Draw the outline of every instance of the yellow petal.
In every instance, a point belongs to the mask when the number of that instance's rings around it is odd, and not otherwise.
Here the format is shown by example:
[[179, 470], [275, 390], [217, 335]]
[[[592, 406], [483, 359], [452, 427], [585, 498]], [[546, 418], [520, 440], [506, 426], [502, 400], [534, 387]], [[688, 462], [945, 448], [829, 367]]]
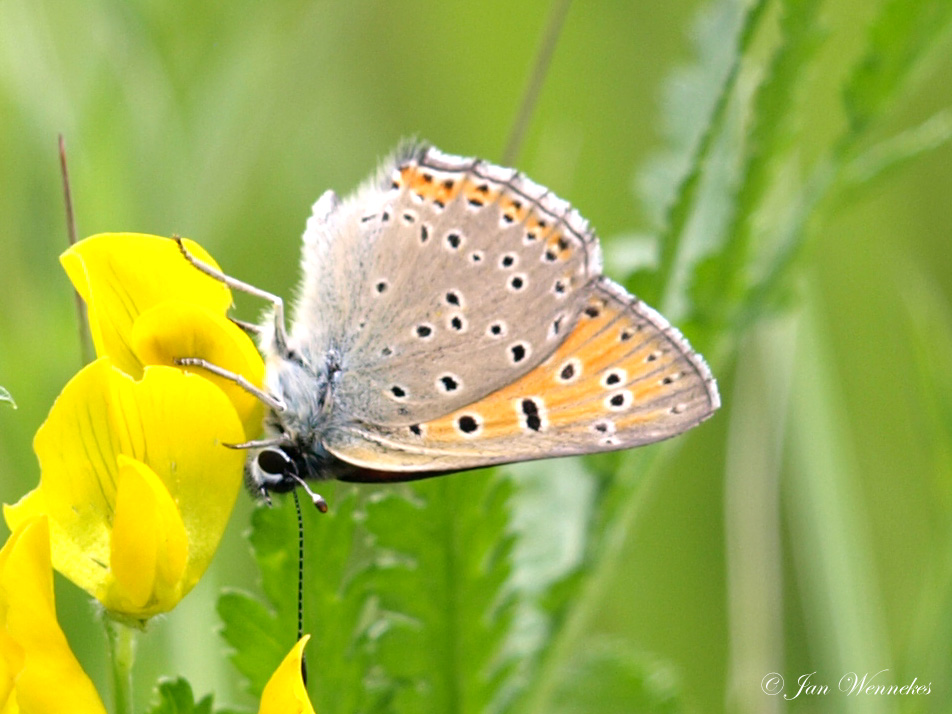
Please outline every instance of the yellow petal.
[[131, 455], [147, 464], [162, 479], [179, 510], [188, 538], [189, 556], [184, 581], [185, 593], [195, 584], [210, 562], [226, 526], [242, 483], [245, 454], [241, 451], [227, 448], [224, 444], [235, 444], [243, 438], [243, 430], [231, 403], [220, 389], [204, 378], [167, 367], [153, 366], [146, 368], [139, 392], [138, 414], [143, 430], [149, 435], [148, 452]]
[[[161, 237], [130, 233], [95, 235], [80, 242], [63, 253], [60, 260], [75, 288], [87, 303], [90, 328], [97, 355], [111, 357], [117, 367], [135, 377], [141, 376], [141, 366], [130, 344], [132, 326], [138, 315], [164, 300], [179, 299], [202, 305], [223, 316], [232, 302], [230, 292], [226, 286], [202, 273], [186, 261], [173, 240]], [[186, 239], [185, 244], [195, 257], [217, 268], [217, 263], [197, 244]]]
[[[16, 712], [16, 698], [14, 685], [17, 677], [25, 664], [25, 654], [22, 647], [11, 637], [5, 627], [0, 629], [0, 714], [10, 711]], [[6, 607], [0, 602], [0, 622], [6, 623], [7, 618]]]
[[152, 605], [169, 610], [179, 600], [178, 591], [186, 565], [188, 549], [185, 529], [176, 507], [165, 485], [153, 471], [142, 463], [120, 454], [118, 458], [119, 476], [111, 545], [111, 569], [115, 580], [113, 593], [109, 597], [110, 601], [122, 603], [117, 609], [125, 612], [140, 611]]
[[[264, 377], [264, 363], [249, 336], [228, 319], [202, 306], [187, 302], [170, 300], [159, 304], [141, 314], [133, 326], [131, 343], [133, 351], [141, 363], [147, 365], [174, 365], [177, 358], [187, 357], [202, 358], [215, 365], [245, 378], [252, 384], [261, 387]], [[236, 408], [245, 428], [246, 440], [257, 438], [262, 429], [263, 407], [260, 401], [234, 382], [197, 368], [187, 369], [209, 379], [223, 389]]]
[[[22, 656], [15, 679], [14, 690], [8, 693], [7, 706], [15, 696], [16, 711], [44, 713], [49, 712], [105, 713], [105, 709], [94, 687], [75, 658], [56, 620], [50, 552], [50, 536], [45, 517], [28, 521], [15, 530], [0, 553], [0, 599], [3, 616], [2, 630], [18, 645]], [[17, 666], [15, 661], [7, 664]]]
[[310, 636], [306, 634], [292, 649], [275, 671], [263, 690], [258, 714], [316, 714], [311, 704], [302, 677], [302, 668], [303, 650]]
[[[216, 550], [241, 485], [244, 454], [223, 445], [243, 440], [243, 429], [232, 404], [220, 389], [204, 378], [169, 367], [148, 367], [138, 383], [115, 367], [104, 357], [81, 370], [66, 386], [33, 441], [41, 468], [40, 486], [14, 506], [3, 509], [11, 529], [37, 512], [50, 515], [54, 567], [113, 611], [142, 619], [169, 609], [176, 602], [167, 598], [136, 610], [114, 598], [113, 576], [108, 565], [114, 552], [112, 542], [121, 454], [144, 464], [161, 480], [177, 510], [188, 540], [188, 559], [176, 587], [177, 599], [187, 593], [204, 572]], [[168, 560], [169, 573], [174, 570], [175, 558]]]
[[129, 390], [135, 382], [114, 367], [104, 358], [91, 363], [71, 379], [57, 398], [47, 419], [37, 432], [33, 444], [41, 469], [40, 485], [13, 506], [5, 506], [4, 513], [8, 525], [12, 530], [29, 518], [42, 514], [49, 515], [54, 567], [79, 586], [94, 596], [99, 595], [108, 575], [111, 517], [115, 501], [116, 459], [119, 449], [111, 403], [116, 382], [124, 383]]

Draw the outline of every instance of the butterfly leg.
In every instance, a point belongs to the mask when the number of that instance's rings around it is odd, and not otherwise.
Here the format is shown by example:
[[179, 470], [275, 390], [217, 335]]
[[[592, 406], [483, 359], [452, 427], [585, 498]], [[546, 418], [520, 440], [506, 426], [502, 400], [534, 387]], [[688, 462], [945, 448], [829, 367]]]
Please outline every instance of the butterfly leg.
[[230, 381], [236, 384], [243, 389], [277, 412], [284, 412], [287, 406], [280, 398], [257, 387], [250, 382], [242, 375], [224, 369], [202, 358], [187, 357], [174, 359], [176, 365], [198, 367]]
[[235, 444], [222, 444], [229, 449], [242, 450], [272, 447], [279, 447], [286, 442], [285, 437], [279, 436], [263, 439], [252, 440]]
[[241, 320], [229, 316], [230, 321], [248, 334], [256, 336], [260, 335], [262, 333], [262, 329], [259, 325]]
[[[173, 236], [182, 254], [189, 263], [201, 272], [231, 288], [270, 302], [273, 307], [275, 348], [279, 355], [288, 355], [287, 338], [284, 315], [284, 304], [281, 297], [229, 276], [216, 269], [192, 255], [179, 236]], [[239, 323], [242, 328], [247, 323]]]

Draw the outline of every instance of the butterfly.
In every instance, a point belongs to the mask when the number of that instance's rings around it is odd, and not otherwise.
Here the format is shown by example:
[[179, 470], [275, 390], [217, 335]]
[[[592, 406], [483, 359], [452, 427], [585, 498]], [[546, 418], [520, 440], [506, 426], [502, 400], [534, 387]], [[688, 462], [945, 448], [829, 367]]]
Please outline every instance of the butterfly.
[[250, 488], [263, 496], [304, 486], [322, 511], [327, 507], [305, 482], [330, 478], [360, 482], [399, 482], [497, 464], [631, 448], [675, 436], [707, 419], [719, 406], [718, 386], [705, 362], [660, 314], [603, 275], [599, 242], [588, 223], [568, 203], [516, 171], [480, 160], [449, 155], [429, 146], [411, 145], [394, 154], [365, 185], [343, 200], [329, 190], [315, 202], [304, 235], [301, 282], [289, 334], [285, 330], [283, 300], [220, 273], [185, 254], [199, 268], [237, 288], [270, 300], [275, 308], [261, 329], [260, 348], [267, 361], [265, 389], [247, 386], [268, 405], [264, 438], [235, 446], [249, 450], [245, 476]]

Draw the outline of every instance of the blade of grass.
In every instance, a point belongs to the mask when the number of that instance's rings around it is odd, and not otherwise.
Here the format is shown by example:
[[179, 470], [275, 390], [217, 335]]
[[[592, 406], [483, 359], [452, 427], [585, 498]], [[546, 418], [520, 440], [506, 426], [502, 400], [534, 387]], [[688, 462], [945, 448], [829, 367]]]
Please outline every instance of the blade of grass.
[[903, 166], [924, 154], [939, 148], [952, 140], [952, 109], [947, 108], [935, 114], [920, 124], [878, 143], [856, 156], [844, 166], [839, 178], [840, 184], [837, 201], [846, 202]]
[[[907, 680], [913, 677], [927, 678], [932, 673], [952, 671], [952, 653], [949, 648], [952, 637], [952, 514], [949, 509], [952, 502], [952, 379], [947, 366], [952, 363], [952, 315], [941, 299], [942, 289], [931, 282], [925, 272], [913, 266], [908, 272], [907, 290], [902, 295], [909, 321], [909, 342], [913, 349], [913, 363], [919, 384], [917, 398], [919, 419], [913, 428], [923, 435], [922, 443], [932, 459], [936, 498], [944, 505], [944, 517], [938, 528], [939, 537], [934, 557], [930, 558], [928, 568], [921, 581], [921, 591], [914, 608], [916, 616], [909, 642], [905, 668]], [[928, 711], [924, 703], [920, 710]]]
[[[58, 137], [58, 149], [62, 180], [66, 218], [68, 245], [72, 246], [76, 244], [78, 235], [71, 190], [64, 137], [61, 133]], [[87, 312], [85, 303], [78, 292], [74, 290], [80, 348], [81, 366], [90, 363], [94, 356], [87, 317]]]
[[944, 0], [920, 0], [916, 2], [905, 0], [886, 0], [870, 29], [868, 53], [857, 65], [843, 92], [844, 102], [850, 126], [846, 135], [848, 143], [864, 135], [874, 122], [884, 116], [908, 85], [908, 81], [938, 42], [948, 37], [952, 23], [952, 4]]
[[764, 697], [759, 684], [768, 671], [780, 671], [784, 653], [780, 483], [787, 408], [792, 377], [796, 319], [789, 317], [753, 328], [740, 346], [727, 443], [724, 498], [729, 642], [729, 658], [727, 692], [728, 710], [740, 713], [780, 712], [782, 703], [779, 697]]
[[[837, 680], [848, 673], [875, 673], [894, 666], [888, 646], [867, 524], [846, 420], [839, 399], [838, 380], [831, 373], [829, 351], [812, 302], [807, 302], [797, 351], [791, 414], [791, 466], [784, 487], [785, 516], [791, 532], [790, 540], [798, 584], [816, 668]], [[841, 697], [834, 702], [842, 711], [868, 714], [889, 711], [893, 704], [882, 699]]]
[[515, 163], [520, 151], [536, 104], [550, 66], [552, 57], [571, 4], [571, 0], [554, 0], [550, 9], [550, 13], [518, 111], [514, 119], [506, 145], [501, 157], [502, 166], [511, 166]]

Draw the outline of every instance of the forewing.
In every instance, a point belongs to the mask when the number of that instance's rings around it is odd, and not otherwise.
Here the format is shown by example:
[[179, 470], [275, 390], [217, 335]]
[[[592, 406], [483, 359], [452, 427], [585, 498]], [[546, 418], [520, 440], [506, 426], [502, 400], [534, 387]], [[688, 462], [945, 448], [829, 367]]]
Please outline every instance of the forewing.
[[341, 204], [329, 193], [317, 203], [305, 238], [305, 280], [292, 331], [296, 341], [307, 345], [310, 359], [321, 359], [329, 352], [340, 356], [332, 394], [335, 422], [381, 430], [433, 421], [519, 380], [552, 354], [571, 329], [601, 270], [598, 243], [585, 221], [568, 204], [514, 171], [475, 160], [449, 156], [432, 149], [415, 149], [390, 162], [378, 179]]

